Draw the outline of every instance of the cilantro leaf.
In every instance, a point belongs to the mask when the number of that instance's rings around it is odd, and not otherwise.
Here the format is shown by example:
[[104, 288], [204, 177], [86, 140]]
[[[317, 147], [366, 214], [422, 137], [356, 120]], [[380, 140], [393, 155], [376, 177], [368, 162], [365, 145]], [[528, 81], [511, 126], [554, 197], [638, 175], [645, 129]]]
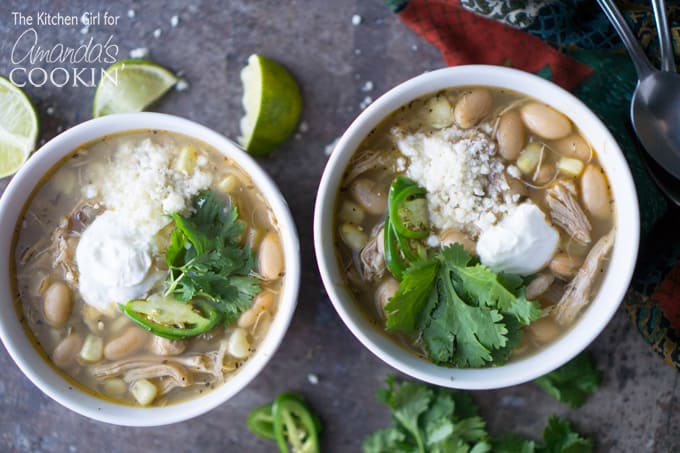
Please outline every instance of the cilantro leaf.
[[496, 453], [535, 453], [536, 449], [536, 445], [534, 441], [526, 439], [514, 434], [506, 434], [493, 442], [493, 451]]
[[428, 299], [432, 286], [437, 274], [439, 263], [434, 260], [425, 260], [417, 262], [408, 268], [403, 277], [398, 291], [389, 301], [385, 308], [388, 314], [386, 325], [387, 330], [398, 330], [408, 335], [415, 333], [420, 314]]
[[594, 361], [591, 355], [587, 352], [583, 352], [569, 362], [558, 369], [539, 378], [534, 381], [541, 388], [559, 401], [563, 402], [575, 408], [582, 406], [590, 395], [598, 389], [601, 381], [601, 374], [594, 365]]
[[593, 443], [591, 439], [581, 437], [580, 435], [572, 430], [570, 423], [566, 420], [556, 416], [549, 418], [548, 424], [543, 433], [544, 446], [537, 449], [537, 453], [590, 453], [593, 449]]
[[490, 449], [484, 421], [477, 415], [477, 407], [468, 395], [455, 390], [440, 388], [417, 382], [406, 382], [395, 384], [393, 376], [388, 376], [387, 381], [387, 388], [377, 391], [378, 399], [388, 404], [392, 411], [392, 425], [377, 431], [364, 439], [363, 448], [364, 453], [390, 453], [394, 452], [425, 453], [487, 453]]
[[166, 295], [172, 294], [178, 301], [189, 302], [196, 297], [203, 298], [212, 304], [216, 310], [220, 311], [226, 324], [234, 322], [240, 314], [251, 306], [253, 297], [260, 291], [259, 281], [250, 275], [254, 267], [254, 253], [248, 248], [240, 245], [244, 229], [243, 223], [238, 220], [238, 213], [236, 207], [225, 207], [211, 191], [205, 191], [198, 194], [193, 201], [193, 214], [187, 218], [175, 213], [171, 215], [176, 228], [171, 234], [170, 243], [166, 251], [166, 261], [170, 270], [166, 285]]
[[398, 291], [390, 300], [386, 307], [387, 316], [386, 325], [387, 330], [400, 332], [422, 342], [429, 357], [434, 363], [459, 367], [483, 367], [492, 363], [499, 364], [508, 360], [513, 349], [522, 341], [522, 327], [541, 316], [538, 303], [526, 299], [524, 283], [521, 277], [495, 273], [479, 263], [459, 244], [453, 244], [443, 249], [430, 259], [420, 260], [410, 265], [405, 272]]

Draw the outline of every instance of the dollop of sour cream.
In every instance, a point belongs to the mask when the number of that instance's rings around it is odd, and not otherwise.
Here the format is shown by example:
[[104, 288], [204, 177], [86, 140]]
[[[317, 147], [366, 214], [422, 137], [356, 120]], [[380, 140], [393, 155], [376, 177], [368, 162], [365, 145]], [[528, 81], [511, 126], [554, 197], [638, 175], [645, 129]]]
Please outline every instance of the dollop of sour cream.
[[152, 271], [151, 240], [137, 230], [121, 215], [113, 211], [104, 211], [83, 233], [77, 247], [75, 256], [79, 274], [79, 290], [86, 303], [103, 311], [110, 311], [114, 305], [144, 296], [158, 279], [158, 273]]
[[545, 267], [554, 254], [558, 245], [559, 233], [548, 222], [543, 212], [533, 202], [526, 202], [509, 212], [498, 224], [483, 231], [479, 236], [476, 250], [481, 262], [495, 272], [504, 272], [522, 275], [530, 275]]

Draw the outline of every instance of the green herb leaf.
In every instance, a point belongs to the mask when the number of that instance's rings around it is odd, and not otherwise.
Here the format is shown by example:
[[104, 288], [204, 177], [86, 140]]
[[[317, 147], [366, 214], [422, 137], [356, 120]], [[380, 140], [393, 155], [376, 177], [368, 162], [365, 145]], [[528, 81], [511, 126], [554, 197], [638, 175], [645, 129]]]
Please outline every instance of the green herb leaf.
[[593, 443], [591, 439], [582, 437], [577, 433], [572, 430], [570, 423], [566, 420], [556, 416], [549, 418], [548, 424], [543, 433], [544, 446], [537, 449], [537, 453], [591, 453], [593, 449]]
[[493, 442], [493, 449], [494, 453], [535, 453], [536, 449], [536, 445], [534, 441], [526, 439], [514, 434], [507, 434]]
[[440, 452], [483, 453], [490, 451], [490, 446], [485, 428], [485, 422], [477, 415], [477, 407], [468, 395], [455, 390], [440, 388], [417, 382], [406, 382], [395, 384], [393, 376], [388, 376], [387, 381], [387, 388], [378, 391], [378, 399], [389, 405], [392, 411], [393, 424], [370, 435], [363, 441], [363, 452], [368, 453], [415, 452], [422, 453], [429, 452], [436, 453]]
[[386, 325], [387, 330], [397, 330], [409, 335], [415, 332], [420, 315], [428, 299], [439, 268], [439, 263], [435, 260], [422, 260], [410, 266], [404, 274], [398, 290], [385, 307], [386, 312], [388, 313]]
[[209, 302], [222, 313], [226, 324], [230, 324], [236, 320], [240, 314], [251, 306], [253, 297], [260, 291], [259, 281], [250, 275], [254, 267], [254, 256], [252, 250], [240, 245], [244, 227], [243, 223], [238, 220], [238, 213], [235, 207], [227, 208], [211, 191], [203, 191], [193, 199], [194, 213], [189, 217], [184, 217], [178, 214], [171, 215], [177, 228], [171, 233], [170, 244], [166, 252], [166, 261], [170, 270], [167, 284], [166, 295], [172, 294], [179, 301], [189, 302], [196, 297], [201, 297]]
[[387, 315], [386, 328], [393, 331], [398, 331], [416, 338], [421, 338], [430, 359], [436, 363], [464, 367], [478, 367], [502, 363], [508, 359], [513, 348], [522, 341], [522, 324], [527, 324], [541, 315], [538, 303], [526, 300], [522, 278], [509, 275], [498, 275], [474, 260], [460, 244], [453, 244], [432, 258], [415, 262], [405, 272], [398, 291], [386, 306]]
[[583, 352], [569, 362], [558, 369], [535, 380], [535, 383], [545, 391], [559, 401], [563, 402], [575, 408], [582, 406], [590, 395], [596, 391], [599, 387], [601, 382], [601, 374], [594, 365], [594, 361], [589, 352]]

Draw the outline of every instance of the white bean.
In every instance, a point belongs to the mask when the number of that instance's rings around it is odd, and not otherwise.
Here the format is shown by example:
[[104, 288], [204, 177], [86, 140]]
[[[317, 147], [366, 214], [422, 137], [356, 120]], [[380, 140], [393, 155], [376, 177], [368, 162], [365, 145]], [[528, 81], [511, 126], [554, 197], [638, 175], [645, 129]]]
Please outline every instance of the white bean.
[[236, 358], [241, 359], [245, 358], [249, 356], [251, 352], [250, 347], [250, 342], [248, 338], [248, 334], [246, 330], [242, 328], [238, 327], [232, 332], [229, 338], [228, 342], [228, 346], [227, 350], [230, 355]]
[[398, 291], [399, 287], [399, 282], [395, 279], [391, 277], [387, 277], [376, 289], [374, 297], [375, 304], [377, 309], [381, 316], [385, 317], [385, 308], [388, 303], [390, 298]]
[[551, 286], [554, 281], [554, 277], [551, 273], [547, 272], [541, 272], [527, 285], [526, 294], [527, 299], [533, 300], [545, 293], [547, 289]]
[[55, 348], [52, 355], [52, 362], [58, 367], [63, 369], [66, 368], [74, 362], [82, 346], [83, 342], [82, 338], [77, 332], [73, 332], [65, 337]]
[[386, 190], [371, 180], [366, 178], [357, 178], [350, 186], [350, 192], [355, 201], [368, 213], [376, 215], [384, 213], [387, 207], [387, 198]]
[[367, 234], [354, 224], [345, 223], [340, 226], [339, 231], [342, 242], [346, 244], [353, 252], [357, 253], [361, 251], [368, 242], [368, 238]]
[[485, 88], [475, 88], [470, 91], [463, 94], [456, 104], [454, 111], [454, 117], [457, 124], [462, 128], [467, 129], [474, 126], [490, 113], [493, 102], [493, 98], [491, 92]]
[[533, 133], [545, 139], [554, 140], [560, 139], [570, 134], [572, 127], [571, 123], [567, 117], [546, 105], [535, 102], [532, 102], [523, 106], [520, 110], [522, 119], [527, 128]]
[[71, 291], [65, 283], [59, 281], [51, 284], [44, 293], [43, 308], [45, 318], [49, 325], [56, 327], [60, 327], [64, 325], [71, 315], [72, 307], [72, 296]]
[[258, 264], [259, 272], [266, 280], [274, 280], [282, 276], [284, 269], [284, 258], [278, 236], [275, 232], [268, 232], [260, 243], [258, 257]]
[[500, 153], [503, 158], [510, 161], [514, 161], [518, 157], [526, 142], [526, 130], [519, 113], [513, 110], [505, 113], [500, 117], [496, 135]]
[[353, 223], [359, 226], [363, 221], [365, 217], [365, 211], [356, 203], [350, 200], [346, 200], [342, 202], [338, 215], [339, 220], [343, 222]]
[[557, 253], [550, 262], [549, 267], [550, 270], [556, 277], [566, 281], [571, 280], [575, 275], [583, 262], [565, 253]]
[[149, 334], [138, 326], [132, 326], [127, 329], [119, 336], [109, 341], [104, 348], [104, 355], [107, 360], [117, 360], [133, 353], [141, 349], [146, 343], [149, 338]]
[[253, 325], [258, 317], [262, 312], [270, 310], [274, 303], [275, 294], [270, 291], [264, 290], [255, 296], [252, 306], [247, 310], [241, 314], [238, 320], [238, 327], [247, 328]]
[[466, 234], [460, 231], [453, 229], [448, 229], [440, 233], [439, 241], [442, 248], [452, 244], [457, 243], [461, 244], [468, 253], [472, 255], [476, 255], [476, 246], [475, 242], [470, 239]]
[[553, 318], [549, 317], [544, 317], [531, 323], [527, 328], [536, 342], [540, 344], [545, 344], [555, 339], [561, 332], [560, 328]]
[[581, 177], [581, 193], [584, 206], [591, 215], [597, 218], [604, 219], [609, 217], [612, 211], [611, 198], [606, 177], [602, 168], [594, 164], [589, 164], [584, 171]]
[[538, 171], [533, 179], [534, 183], [538, 185], [543, 185], [548, 183], [555, 175], [555, 169], [554, 165], [550, 163], [545, 163], [547, 164], [542, 164]]
[[561, 139], [550, 143], [551, 148], [563, 156], [578, 159], [584, 162], [588, 161], [591, 156], [591, 149], [587, 142], [577, 133], [573, 133]]

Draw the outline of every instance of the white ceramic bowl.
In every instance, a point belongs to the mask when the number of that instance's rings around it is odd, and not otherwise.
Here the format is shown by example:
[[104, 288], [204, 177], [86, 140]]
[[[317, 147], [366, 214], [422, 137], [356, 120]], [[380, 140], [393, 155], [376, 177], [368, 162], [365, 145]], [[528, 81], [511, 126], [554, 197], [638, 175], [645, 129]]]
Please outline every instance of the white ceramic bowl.
[[[46, 394], [61, 404], [84, 416], [108, 423], [131, 426], [154, 426], [177, 422], [197, 416], [218, 406], [240, 391], [260, 372], [276, 351], [287, 329], [296, 306], [300, 274], [299, 242], [295, 226], [288, 207], [281, 193], [272, 180], [250, 156], [225, 137], [192, 121], [169, 115], [154, 113], [132, 113], [105, 117], [88, 121], [66, 131], [47, 143], [34, 154], [10, 182], [0, 201], [0, 337], [12, 358], [27, 377]], [[154, 129], [179, 133], [203, 141], [236, 161], [251, 178], [268, 201], [279, 223], [285, 259], [286, 275], [278, 309], [270, 329], [262, 343], [239, 371], [223, 385], [197, 398], [165, 407], [141, 408], [116, 404], [92, 396], [73, 386], [43, 359], [29, 340], [22, 325], [18, 320], [11, 292], [9, 264], [12, 259], [12, 234], [27, 199], [44, 174], [64, 157], [80, 146], [108, 134], [141, 129]]]
[[[639, 208], [633, 180], [626, 162], [619, 147], [603, 123], [577, 98], [554, 84], [529, 73], [502, 67], [473, 65], [441, 69], [424, 74], [402, 83], [382, 96], [361, 113], [339, 140], [324, 171], [315, 205], [314, 226], [315, 249], [321, 274], [326, 290], [340, 317], [361, 343], [386, 363], [407, 375], [436, 385], [464, 389], [485, 389], [498, 388], [526, 382], [557, 368], [575, 356], [597, 337], [617, 310], [629, 285], [637, 257], [639, 237]], [[370, 131], [391, 113], [412, 100], [443, 89], [467, 85], [482, 85], [505, 88], [529, 95], [553, 107], [568, 116], [595, 148], [608, 176], [616, 203], [617, 232], [610, 262], [598, 293], [571, 330], [540, 351], [524, 358], [513, 360], [502, 366], [479, 369], [456, 369], [437, 366], [400, 347], [370, 322], [358, 307], [342, 276], [334, 250], [334, 208], [338, 191], [344, 171], [352, 155]]]

